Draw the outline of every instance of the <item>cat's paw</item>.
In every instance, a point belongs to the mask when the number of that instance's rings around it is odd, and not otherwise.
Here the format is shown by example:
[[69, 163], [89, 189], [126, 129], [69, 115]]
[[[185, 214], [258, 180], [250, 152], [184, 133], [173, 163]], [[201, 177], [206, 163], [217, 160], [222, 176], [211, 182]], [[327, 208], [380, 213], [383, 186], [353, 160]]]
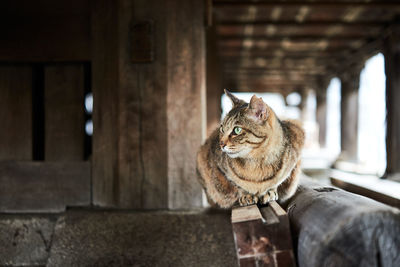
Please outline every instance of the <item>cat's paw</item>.
[[257, 204], [258, 200], [258, 197], [250, 194], [246, 194], [248, 195], [244, 195], [239, 198], [239, 202], [240, 206], [246, 206], [254, 204]]
[[264, 204], [268, 203], [269, 202], [276, 201], [278, 200], [278, 196], [277, 189], [272, 189], [268, 190], [266, 194], [261, 197], [261, 203]]

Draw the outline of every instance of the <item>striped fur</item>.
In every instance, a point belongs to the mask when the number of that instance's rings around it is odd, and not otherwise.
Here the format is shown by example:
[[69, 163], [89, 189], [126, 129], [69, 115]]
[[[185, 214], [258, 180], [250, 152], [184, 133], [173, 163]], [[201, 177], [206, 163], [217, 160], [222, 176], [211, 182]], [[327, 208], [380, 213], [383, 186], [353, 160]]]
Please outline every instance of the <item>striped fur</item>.
[[[255, 201], [265, 202], [270, 200], [268, 196], [272, 190], [278, 195], [281, 202], [286, 200], [293, 195], [297, 187], [300, 168], [300, 155], [304, 140], [304, 131], [296, 122], [279, 120], [271, 108], [255, 95], [248, 104], [227, 92], [234, 105], [232, 109], [224, 119], [219, 128], [215, 130], [201, 147], [197, 156], [197, 167], [199, 179], [206, 192], [209, 201], [223, 208], [229, 208], [238, 202], [242, 205], [251, 204]], [[234, 127], [241, 127], [241, 133], [236, 135], [234, 131]], [[243, 203], [249, 199], [252, 201]]]

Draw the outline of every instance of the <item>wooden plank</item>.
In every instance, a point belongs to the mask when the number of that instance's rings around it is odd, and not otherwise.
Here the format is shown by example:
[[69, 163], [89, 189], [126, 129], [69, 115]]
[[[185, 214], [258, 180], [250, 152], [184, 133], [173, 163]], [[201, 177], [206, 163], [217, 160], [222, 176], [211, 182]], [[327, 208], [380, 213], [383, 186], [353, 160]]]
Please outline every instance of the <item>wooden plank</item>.
[[0, 67], [0, 120], [1, 124], [0, 139], [0, 160], [32, 160], [32, 67], [25, 65], [12, 66], [2, 65]]
[[206, 125], [205, 103], [206, 99], [205, 80], [205, 47], [204, 8], [204, 1], [195, 1], [176, 0], [167, 2], [167, 48], [168, 53], [167, 68], [168, 85], [167, 106], [168, 134], [168, 180], [169, 208], [176, 209], [184, 209], [202, 206], [202, 190], [196, 178], [196, 153], [202, 141], [205, 137]]
[[292, 249], [292, 243], [288, 218], [286, 213], [276, 202], [272, 202], [267, 206], [260, 209], [255, 205], [244, 207], [234, 207], [232, 210], [232, 226], [238, 260], [241, 266], [296, 266], [294, 255]]
[[400, 208], [400, 183], [393, 181], [379, 178], [375, 176], [367, 175], [363, 175], [335, 170], [330, 173], [330, 179], [332, 184], [345, 190], [354, 193], [367, 197], [394, 207]]
[[10, 161], [6, 162], [0, 162], [0, 212], [63, 212], [67, 206], [90, 206], [90, 163], [86, 162], [60, 162], [56, 163], [42, 162], [27, 162]]
[[5, 61], [29, 62], [58, 61], [86, 61], [90, 60], [90, 18], [89, 16], [90, 0], [74, 0], [70, 1], [64, 0], [59, 1], [45, 0], [39, 1], [1, 1], [0, 6], [0, 30], [1, 34], [0, 51], [0, 60]]
[[315, 183], [302, 176], [302, 181], [295, 195], [288, 203], [287, 209], [297, 249], [298, 266], [399, 266], [400, 258], [397, 253], [400, 249], [400, 211], [396, 209], [377, 202], [373, 200], [332, 187]]
[[44, 70], [45, 82], [45, 139], [45, 161], [78, 161], [83, 160], [84, 154], [84, 127], [85, 123], [84, 118], [84, 71], [83, 64], [69, 64], [65, 65], [47, 65]]

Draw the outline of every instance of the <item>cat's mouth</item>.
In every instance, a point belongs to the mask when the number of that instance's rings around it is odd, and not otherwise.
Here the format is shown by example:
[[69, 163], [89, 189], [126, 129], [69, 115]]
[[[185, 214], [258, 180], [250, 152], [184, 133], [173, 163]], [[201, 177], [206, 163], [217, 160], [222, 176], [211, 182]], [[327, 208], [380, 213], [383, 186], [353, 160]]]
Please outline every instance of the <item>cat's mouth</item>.
[[245, 157], [248, 153], [249, 151], [246, 149], [239, 150], [235, 150], [235, 151], [227, 149], [228, 148], [224, 148], [222, 149], [230, 158]]

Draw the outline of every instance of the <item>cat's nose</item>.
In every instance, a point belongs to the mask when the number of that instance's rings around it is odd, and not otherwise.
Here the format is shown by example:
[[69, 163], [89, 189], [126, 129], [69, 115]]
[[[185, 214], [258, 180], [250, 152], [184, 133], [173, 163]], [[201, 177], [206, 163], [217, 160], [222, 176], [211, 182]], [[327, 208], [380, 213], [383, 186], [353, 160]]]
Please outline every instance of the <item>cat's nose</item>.
[[225, 142], [221, 140], [220, 143], [220, 147], [223, 148], [227, 145], [226, 144]]

